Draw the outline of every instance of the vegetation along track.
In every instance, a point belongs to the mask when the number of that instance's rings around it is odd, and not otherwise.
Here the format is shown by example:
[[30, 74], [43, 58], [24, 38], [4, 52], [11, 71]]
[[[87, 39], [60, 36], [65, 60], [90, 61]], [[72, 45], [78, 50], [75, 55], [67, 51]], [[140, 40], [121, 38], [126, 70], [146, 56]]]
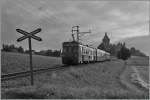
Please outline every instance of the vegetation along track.
[[[18, 77], [22, 77], [29, 76], [31, 73], [31, 71], [25, 71], [21, 72], [11, 73], [9, 74], [1, 75], [1, 81], [3, 81], [13, 79]], [[48, 71], [54, 71], [64, 69], [69, 66], [67, 65], [56, 65], [56, 66], [49, 68], [45, 68], [34, 70], [33, 71], [34, 75], [35, 74]]]
[[[21, 72], [11, 73], [9, 74], [1, 75], [1, 81], [3, 81], [17, 78], [18, 77], [25, 77], [31, 75], [31, 71], [23, 71]], [[56, 66], [54, 66], [50, 68], [45, 68], [34, 70], [33, 71], [34, 74], [40, 73], [48, 71], [52, 71], [61, 70], [66, 68], [70, 66], [70, 65], [54, 65]], [[101, 62], [105, 62], [110, 60], [106, 60], [105, 61], [101, 61]], [[87, 64], [89, 63], [85, 63], [85, 65]], [[79, 65], [75, 65], [77, 67]], [[71, 66], [75, 66], [73, 65], [71, 65]]]

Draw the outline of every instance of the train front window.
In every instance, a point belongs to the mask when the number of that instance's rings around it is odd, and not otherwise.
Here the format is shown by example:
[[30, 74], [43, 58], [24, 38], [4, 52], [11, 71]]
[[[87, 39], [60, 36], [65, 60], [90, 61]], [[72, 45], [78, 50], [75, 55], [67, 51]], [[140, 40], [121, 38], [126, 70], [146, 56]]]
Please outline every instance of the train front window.
[[68, 53], [66, 52], [70, 52], [70, 50], [69, 46], [65, 46], [63, 49], [63, 52]]
[[67, 52], [67, 48], [65, 46], [63, 49], [63, 52]]
[[72, 48], [73, 53], [74, 52], [78, 52], [78, 48], [79, 47], [75, 46], [73, 47]]
[[66, 46], [63, 48], [63, 52], [67, 53], [70, 52], [77, 52], [77, 47], [70, 46]]

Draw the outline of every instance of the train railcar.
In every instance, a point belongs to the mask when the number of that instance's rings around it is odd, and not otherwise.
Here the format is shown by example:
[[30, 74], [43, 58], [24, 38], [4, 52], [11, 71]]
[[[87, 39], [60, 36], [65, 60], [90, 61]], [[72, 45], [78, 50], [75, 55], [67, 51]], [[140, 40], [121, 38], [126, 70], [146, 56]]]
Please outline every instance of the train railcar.
[[80, 44], [79, 47], [80, 45], [79, 58], [81, 58], [80, 63], [85, 63], [94, 62], [96, 54], [95, 51], [95, 49], [91, 47], [84, 45]]
[[99, 61], [103, 61], [109, 58], [109, 53], [106, 52], [102, 50], [90, 47], [86, 45], [84, 45], [75, 41], [71, 41], [73, 42], [64, 42], [63, 44], [62, 59], [62, 63], [65, 64], [73, 64], [86, 63]]
[[105, 52], [103, 50], [97, 49], [97, 61], [103, 61], [104, 60], [104, 56]]
[[89, 51], [90, 51], [88, 47], [83, 45], [80, 45], [80, 49], [81, 48], [79, 52], [80, 55], [79, 55], [81, 59], [80, 62], [83, 63], [88, 63], [89, 62], [90, 54], [89, 56]]
[[79, 63], [79, 43], [74, 41], [72, 42], [64, 42], [63, 45], [62, 58], [62, 63], [65, 64], [75, 64]]
[[105, 56], [105, 60], [110, 60], [110, 53], [107, 53], [106, 51]]

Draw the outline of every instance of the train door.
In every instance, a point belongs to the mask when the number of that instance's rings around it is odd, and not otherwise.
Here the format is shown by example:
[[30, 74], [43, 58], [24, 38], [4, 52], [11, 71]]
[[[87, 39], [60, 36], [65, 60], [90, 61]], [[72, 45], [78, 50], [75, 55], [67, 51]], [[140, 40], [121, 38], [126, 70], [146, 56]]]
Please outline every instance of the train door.
[[78, 63], [84, 63], [82, 62], [83, 58], [82, 56], [83, 52], [83, 48], [80, 44], [79, 46], [78, 49], [79, 47], [78, 52]]

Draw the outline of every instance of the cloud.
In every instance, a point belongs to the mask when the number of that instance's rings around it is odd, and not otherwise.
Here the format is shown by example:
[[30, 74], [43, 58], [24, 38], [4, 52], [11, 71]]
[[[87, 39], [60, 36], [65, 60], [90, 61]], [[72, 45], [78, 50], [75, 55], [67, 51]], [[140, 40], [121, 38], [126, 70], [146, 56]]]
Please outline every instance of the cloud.
[[[102, 37], [104, 36], [104, 32], [108, 32], [112, 42], [128, 37], [140, 36], [144, 35], [148, 35], [149, 14], [148, 5], [148, 1], [70, 1], [66, 0], [62, 1], [40, 0], [2, 0], [2, 43], [14, 43], [19, 45], [19, 43], [16, 43], [16, 38], [20, 37], [19, 33], [16, 33], [15, 28], [20, 28], [26, 30], [30, 32], [39, 27], [42, 27], [42, 32], [37, 35], [43, 38], [43, 42], [39, 43], [35, 41], [33, 41], [35, 48], [33, 49], [52, 48], [61, 48], [61, 43], [70, 39], [71, 37], [71, 27], [75, 25], [80, 25], [80, 31], [87, 31], [90, 29], [92, 30], [92, 34], [88, 34], [82, 38], [84, 43], [92, 43], [97, 46], [101, 41]], [[27, 48], [26, 41], [20, 44]]]

